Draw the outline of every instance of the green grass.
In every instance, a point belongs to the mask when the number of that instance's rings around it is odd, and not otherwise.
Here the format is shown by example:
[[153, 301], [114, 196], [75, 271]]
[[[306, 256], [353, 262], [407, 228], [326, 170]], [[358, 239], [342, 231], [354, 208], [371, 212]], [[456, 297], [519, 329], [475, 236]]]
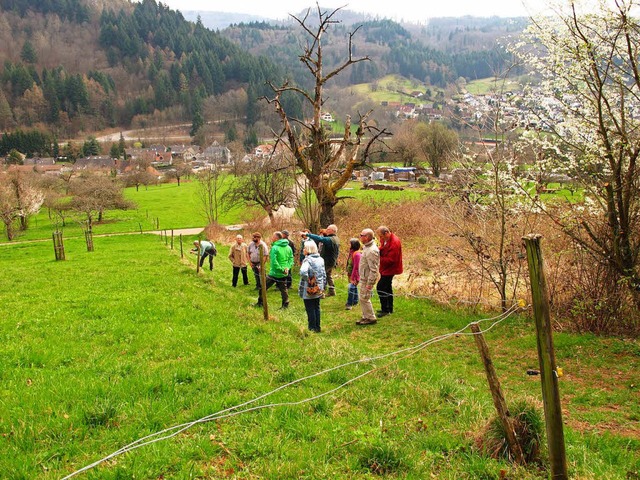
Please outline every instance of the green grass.
[[[59, 479], [146, 435], [249, 401], [291, 381], [345, 363], [401, 349], [458, 329], [479, 317], [437, 307], [425, 300], [398, 297], [394, 314], [370, 328], [356, 328], [357, 311], [344, 311], [345, 281], [340, 277], [337, 296], [322, 301], [322, 334], [307, 335], [303, 302], [293, 297], [289, 311], [273, 311], [269, 322], [252, 306], [256, 299], [253, 287], [231, 288], [231, 269], [222, 246], [213, 272], [195, 273], [193, 256], [183, 259], [154, 235], [95, 237], [95, 252], [87, 253], [82, 238], [65, 241], [67, 261], [54, 262], [51, 245], [32, 243], [0, 246], [0, 343], [0, 470], [2, 478]], [[380, 369], [334, 393], [305, 403], [264, 409], [195, 426], [170, 439], [121, 455], [77, 478], [102, 479], [135, 478], [218, 478], [321, 479], [387, 478], [496, 479], [504, 469], [510, 479], [545, 479], [548, 474], [481, 457], [473, 448], [473, 437], [493, 414], [492, 402], [473, 340], [463, 335], [431, 345], [412, 357], [381, 359], [338, 369], [283, 390], [257, 404], [298, 402], [335, 388], [375, 366]], [[592, 479], [623, 479], [638, 474], [640, 463], [638, 376], [640, 349], [638, 342], [559, 333], [556, 337], [558, 361], [566, 373], [561, 380], [571, 478]], [[527, 368], [536, 367], [536, 345], [530, 320], [513, 317], [486, 334], [508, 402], [529, 399], [540, 405], [540, 379], [524, 375]], [[278, 291], [269, 291], [270, 306], [278, 306]]]
[[511, 79], [506, 80], [502, 79], [487, 78], [485, 79], [474, 80], [467, 83], [465, 88], [470, 93], [476, 95], [485, 95], [491, 93], [500, 93], [519, 90], [520, 88], [517, 80]]
[[[201, 202], [197, 195], [197, 181], [183, 181], [179, 187], [176, 183], [162, 184], [157, 186], [141, 187], [137, 192], [134, 186], [124, 190], [125, 197], [137, 204], [135, 209], [123, 211], [112, 210], [105, 212], [103, 222], [94, 222], [93, 231], [97, 235], [101, 234], [157, 230], [158, 221], [160, 230], [199, 227], [204, 227], [207, 222]], [[49, 239], [56, 228], [56, 218], [50, 218], [47, 209], [43, 209], [38, 214], [31, 217], [28, 230], [19, 233], [18, 240]], [[76, 237], [84, 235], [82, 228], [86, 218], [75, 215], [68, 218], [65, 227], [60, 226], [66, 237]], [[218, 223], [225, 224], [240, 223], [245, 208], [237, 207], [230, 209], [221, 209]]]

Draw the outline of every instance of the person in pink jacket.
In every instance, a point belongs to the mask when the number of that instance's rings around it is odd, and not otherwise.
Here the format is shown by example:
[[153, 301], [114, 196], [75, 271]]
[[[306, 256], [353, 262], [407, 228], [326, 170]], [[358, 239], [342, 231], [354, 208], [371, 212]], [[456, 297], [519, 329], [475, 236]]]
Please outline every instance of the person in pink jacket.
[[356, 238], [352, 238], [350, 241], [350, 248], [347, 260], [346, 271], [349, 280], [348, 291], [348, 296], [345, 308], [347, 310], [351, 310], [353, 306], [358, 305], [359, 301], [358, 288], [358, 284], [360, 280], [359, 269], [361, 255], [361, 246], [360, 241]]
[[377, 317], [380, 318], [393, 313], [393, 293], [392, 282], [394, 276], [403, 273], [402, 252], [402, 247], [400, 239], [385, 226], [381, 226], [375, 231], [379, 240], [380, 262], [379, 270], [380, 276], [376, 289], [381, 303], [381, 310], [377, 313]]

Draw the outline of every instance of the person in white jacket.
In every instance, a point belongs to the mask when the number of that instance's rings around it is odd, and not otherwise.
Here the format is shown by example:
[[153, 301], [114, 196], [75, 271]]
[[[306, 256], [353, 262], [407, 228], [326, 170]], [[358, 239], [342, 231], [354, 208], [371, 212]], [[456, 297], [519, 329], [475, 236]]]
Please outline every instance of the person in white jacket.
[[355, 323], [358, 325], [369, 325], [377, 323], [377, 321], [371, 300], [372, 292], [375, 285], [379, 277], [380, 253], [374, 239], [374, 231], [371, 229], [363, 229], [360, 235], [360, 240], [363, 245], [363, 248], [359, 266], [360, 281], [359, 285], [360, 295], [360, 304], [362, 312], [362, 318]]

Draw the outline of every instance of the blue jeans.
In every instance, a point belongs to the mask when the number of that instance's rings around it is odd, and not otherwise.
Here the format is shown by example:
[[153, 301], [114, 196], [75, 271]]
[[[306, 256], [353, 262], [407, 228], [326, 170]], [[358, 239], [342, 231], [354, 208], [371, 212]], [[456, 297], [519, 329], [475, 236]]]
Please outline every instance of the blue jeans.
[[358, 304], [359, 302], [358, 286], [351, 283], [349, 283], [348, 288], [348, 296], [346, 304], [349, 306], [354, 306]]
[[308, 321], [308, 326], [309, 330], [316, 331], [320, 331], [320, 298], [315, 298], [313, 299], [303, 299], [304, 303]]

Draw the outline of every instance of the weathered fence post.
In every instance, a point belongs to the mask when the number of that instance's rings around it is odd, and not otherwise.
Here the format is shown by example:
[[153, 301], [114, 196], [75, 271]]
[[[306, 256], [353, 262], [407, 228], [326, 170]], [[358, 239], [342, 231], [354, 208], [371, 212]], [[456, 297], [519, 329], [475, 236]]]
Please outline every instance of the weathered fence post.
[[527, 253], [534, 315], [537, 333], [537, 344], [541, 379], [544, 410], [552, 480], [564, 480], [568, 479], [561, 407], [553, 341], [547, 288], [540, 245], [541, 234], [532, 234], [523, 237]]
[[522, 450], [514, 429], [513, 420], [508, 410], [504, 396], [501, 389], [499, 380], [489, 353], [489, 349], [477, 323], [473, 323], [469, 326], [474, 334], [474, 338], [482, 359], [491, 393], [496, 410], [503, 427], [509, 448], [517, 464], [522, 465], [526, 464]]
[[183, 243], [182, 234], [179, 234], [180, 252], [181, 259], [184, 258], [183, 249]]
[[201, 245], [200, 247], [201, 238], [199, 238], [198, 241], [198, 246], [196, 255], [197, 261], [196, 273], [199, 273], [200, 268], [201, 254]]
[[93, 240], [92, 235], [92, 231], [91, 227], [88, 227], [85, 231], [85, 240], [88, 252], [93, 252], [94, 250]]
[[56, 261], [65, 260], [65, 254], [63, 240], [61, 231], [56, 230], [53, 234], [53, 241], [55, 257]]
[[141, 235], [143, 232], [142, 225], [139, 221], [139, 227]]
[[266, 275], [265, 268], [264, 249], [264, 245], [260, 244], [259, 248], [260, 260], [260, 270], [261, 286], [261, 290], [260, 294], [262, 298], [263, 312], [264, 320], [269, 320], [268, 304], [267, 299]]
[[169, 245], [168, 244], [168, 237], [167, 230], [164, 230], [165, 246]]
[[170, 249], [173, 250], [174, 248], [174, 231], [172, 228], [171, 232]]

